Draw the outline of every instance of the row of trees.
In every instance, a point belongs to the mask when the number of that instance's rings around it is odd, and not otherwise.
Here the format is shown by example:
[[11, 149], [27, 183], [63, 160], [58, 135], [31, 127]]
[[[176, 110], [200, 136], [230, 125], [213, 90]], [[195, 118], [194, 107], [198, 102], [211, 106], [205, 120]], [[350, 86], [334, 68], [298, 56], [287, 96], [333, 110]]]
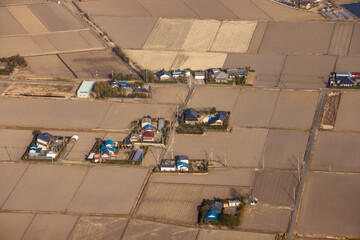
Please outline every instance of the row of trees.
[[26, 67], [27, 65], [27, 63], [23, 56], [17, 55], [6, 58], [4, 57], [0, 58], [0, 62], [6, 63], [6, 67], [2, 69], [0, 69], [0, 75], [8, 75], [12, 73], [15, 67]]

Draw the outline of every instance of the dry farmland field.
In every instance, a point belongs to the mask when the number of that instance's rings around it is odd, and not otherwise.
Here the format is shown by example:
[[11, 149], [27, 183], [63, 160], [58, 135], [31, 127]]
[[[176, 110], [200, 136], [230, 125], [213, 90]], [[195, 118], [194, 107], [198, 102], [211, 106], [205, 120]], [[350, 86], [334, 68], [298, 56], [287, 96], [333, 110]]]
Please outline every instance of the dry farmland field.
[[298, 181], [297, 176], [295, 172], [274, 171], [268, 170], [263, 171], [258, 171], [256, 177], [253, 190], [252, 195], [258, 198], [261, 203], [280, 206], [290, 206], [294, 204], [295, 195], [294, 195], [297, 189]]
[[151, 88], [151, 102], [154, 103], [159, 103], [176, 104], [180, 104], [184, 102], [189, 91], [189, 88], [186, 86], [176, 86], [178, 85], [172, 86], [156, 85], [152, 85]]
[[336, 71], [347, 71], [354, 72], [358, 71], [359, 68], [360, 70], [360, 58], [358, 55], [357, 57], [353, 56], [339, 56], [337, 59], [335, 70]]
[[337, 22], [335, 26], [332, 38], [330, 43], [329, 50], [329, 54], [336, 55], [346, 55], [348, 52], [350, 44], [353, 31], [354, 25], [353, 23], [345, 23]]
[[102, 16], [94, 16], [95, 21], [98, 25], [103, 27], [112, 40], [118, 44], [121, 48], [132, 49], [141, 49], [144, 45], [146, 41], [157, 21], [157, 18], [131, 17]]
[[322, 236], [329, 235], [337, 236], [360, 237], [360, 228], [359, 230], [360, 217], [358, 213], [360, 209], [359, 203], [360, 199], [359, 189], [360, 177], [359, 175], [350, 175], [326, 173], [313, 173], [307, 176], [305, 188], [303, 195], [299, 214], [296, 227], [296, 231], [302, 234], [314, 234]]
[[[69, 205], [68, 211], [75, 212], [88, 212], [101, 213], [124, 214], [129, 214], [134, 204], [140, 190], [144, 182], [148, 169], [111, 167], [98, 167], [96, 168], [91, 168], [85, 178], [77, 192]], [[115, 186], [108, 183], [116, 183]]]
[[110, 217], [88, 216], [84, 216], [79, 219], [74, 228], [69, 239], [74, 240], [80, 240], [95, 239], [110, 240], [118, 238], [122, 235], [126, 226], [128, 219], [122, 218]]
[[360, 94], [353, 92], [342, 92], [342, 94], [335, 124], [335, 130], [352, 131], [360, 131], [360, 125], [358, 124], [360, 120], [360, 108], [356, 107], [354, 107], [353, 103], [359, 102], [360, 98]]
[[270, 129], [267, 138], [265, 145], [263, 150], [262, 159], [264, 159], [265, 167], [268, 169], [278, 169], [297, 170], [297, 162], [302, 160], [304, 156], [309, 136], [309, 133], [304, 131], [280, 130]]
[[33, 219], [34, 218], [34, 214], [19, 213], [13, 214], [15, 213], [0, 213], [0, 237], [1, 239], [5, 239], [12, 240], [21, 239], [27, 228]]
[[257, 20], [262, 21], [270, 20], [269, 16], [260, 8], [250, 1], [246, 1], [228, 0], [220, 0], [219, 2], [223, 4], [223, 5], [231, 10], [239, 19], [244, 20]]
[[252, 169], [211, 169], [207, 174], [203, 175], [182, 175], [164, 174], [160, 173], [151, 175], [150, 181], [156, 183], [169, 183], [188, 184], [219, 185], [228, 186], [232, 186], [251, 187], [253, 184], [255, 175], [255, 171]]
[[168, 19], [160, 18], [157, 22], [153, 30], [147, 40], [144, 46], [144, 49], [157, 50], [180, 50], [183, 46], [186, 39], [190, 31], [191, 27], [194, 23], [194, 20]]
[[231, 19], [236, 19], [237, 17], [227, 8], [219, 2], [215, 0], [183, 0], [192, 10], [196, 12], [199, 18], [206, 19], [216, 19], [220, 20]]
[[249, 188], [233, 187], [214, 186], [175, 184], [152, 183], [148, 184], [136, 210], [135, 215], [139, 217], [154, 218], [171, 221], [172, 222], [182, 222], [194, 224], [198, 221], [198, 206], [200, 206], [203, 199], [213, 199], [214, 197], [223, 198], [229, 198], [243, 195], [243, 194], [248, 193]]
[[316, 170], [330, 171], [353, 172], [360, 173], [360, 133], [330, 132], [319, 132], [317, 135], [315, 145], [313, 152], [311, 163], [311, 169]]
[[183, 46], [183, 50], [188, 51], [206, 51], [210, 50], [210, 48], [217, 33], [221, 22], [216, 20], [200, 20], [196, 19], [190, 30], [189, 34]]
[[319, 95], [319, 91], [292, 91], [282, 90], [278, 98], [277, 102], [270, 125], [272, 127], [290, 128], [299, 129], [310, 129], [312, 125], [313, 119], [318, 101]]
[[4, 129], [0, 129], [0, 160], [20, 160], [26, 149], [28, 145], [31, 141], [33, 137], [32, 132], [31, 130], [16, 130]]
[[240, 94], [240, 89], [236, 88], [230, 88], [223, 87], [225, 88], [211, 87], [197, 87], [191, 97], [188, 107], [195, 108], [199, 108], [216, 107], [217, 110], [222, 111], [233, 111], [234, 106], [239, 94]]
[[211, 51], [228, 52], [246, 52], [249, 46], [252, 37], [256, 27], [257, 23], [252, 21], [224, 21], [221, 25], [214, 41], [211, 48]]
[[245, 89], [241, 89], [240, 94], [237, 100], [233, 111], [231, 114], [230, 122], [230, 126], [242, 126], [255, 127], [253, 126], [262, 127], [268, 127], [272, 118], [274, 110], [279, 94], [278, 90]]
[[106, 78], [114, 72], [117, 72], [125, 74], [130, 74], [131, 72], [117, 59], [110, 53], [104, 50], [100, 51], [91, 51], [75, 53], [68, 53], [59, 55], [62, 59], [76, 75], [77, 77], [82, 78], [95, 78], [97, 73], [99, 78]]
[[48, 55], [44, 56], [40, 56], [28, 57], [25, 58], [32, 71], [38, 76], [42, 77], [63, 78], [71, 78], [75, 76], [70, 72], [70, 71], [61, 61], [57, 55]]
[[68, 205], [85, 175], [88, 170], [88, 167], [74, 166], [37, 165], [31, 164], [18, 182], [2, 207], [2, 210], [17, 210], [40, 211], [64, 211], [67, 209]]
[[257, 86], [277, 86], [284, 63], [286, 56], [284, 55], [276, 55], [270, 54], [272, 55], [260, 54], [240, 54], [232, 53], [228, 54], [225, 62], [223, 66], [225, 68], [231, 68], [244, 67], [249, 66], [256, 71], [256, 77], [254, 85]]
[[289, 222], [291, 217], [291, 210], [283, 208], [272, 207], [268, 206], [245, 206], [244, 216], [241, 228], [246, 229], [257, 230], [269, 232], [286, 232], [288, 227]]
[[205, 229], [201, 229], [198, 236], [197, 240], [226, 240], [230, 239], [239, 240], [274, 240], [275, 236], [270, 234], [258, 233], [244, 232], [225, 230], [217, 230]]
[[[25, 34], [26, 32], [25, 30], [12, 14], [7, 10], [7, 8], [0, 7], [0, 23], [1, 21], [0, 30], [0, 36], [8, 35]], [[6, 22], [6, 24], [3, 23]]]
[[69, 215], [37, 214], [29, 226], [22, 238], [27, 240], [46, 239], [60, 240], [67, 239], [73, 228], [79, 216]]
[[152, 1], [146, 0], [138, 0], [141, 5], [149, 12], [152, 14], [150, 15], [156, 17], [177, 18], [194, 18], [198, 17], [194, 11], [186, 4], [181, 0], [150, 0]]
[[351, 55], [359, 55], [360, 53], [360, 24], [356, 23], [358, 24], [355, 24], [354, 29], [350, 46], [348, 54]]
[[208, 132], [204, 135], [183, 135], [177, 134], [173, 143], [174, 155], [187, 155], [191, 158], [196, 159], [208, 159], [213, 150], [214, 159], [219, 160], [224, 163], [226, 157], [228, 165], [235, 167], [250, 167], [254, 168], [258, 167], [265, 141], [269, 130], [265, 129], [245, 128], [240, 128], [238, 129], [233, 129], [233, 131], [224, 133], [218, 132]]
[[218, 67], [223, 65], [228, 54], [224, 53], [204, 52], [179, 52], [176, 56], [173, 62], [171, 69], [184, 69], [189, 68], [199, 70], [205, 70], [209, 68]]
[[143, 239], [154, 240], [166, 240], [170, 239], [175, 240], [195, 240], [199, 230], [194, 228], [189, 228], [178, 226], [159, 223], [150, 222], [136, 219], [131, 219], [127, 227], [124, 235], [122, 239], [131, 240], [139, 240]]
[[43, 24], [34, 14], [27, 6], [12, 6], [7, 8], [11, 14], [12, 14], [28, 33], [39, 33], [48, 32], [48, 30]]
[[[328, 48], [334, 27], [334, 23], [318, 22], [303, 22], [299, 23], [281, 22], [272, 22], [274, 23], [269, 23], [266, 31], [259, 51], [265, 53], [308, 53], [327, 54]], [[311, 45], [307, 44], [312, 41]]]
[[5, 91], [4, 96], [35, 96], [58, 97], [65, 97], [74, 96], [77, 88], [78, 88], [78, 84], [55, 84], [33, 83], [14, 83]]

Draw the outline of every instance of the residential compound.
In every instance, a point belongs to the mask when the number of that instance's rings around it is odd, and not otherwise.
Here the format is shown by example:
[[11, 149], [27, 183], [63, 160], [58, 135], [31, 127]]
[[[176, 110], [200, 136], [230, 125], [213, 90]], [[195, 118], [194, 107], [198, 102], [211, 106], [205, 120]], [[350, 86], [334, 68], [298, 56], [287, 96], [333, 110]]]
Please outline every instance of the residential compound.
[[340, 87], [352, 87], [356, 86], [356, 87], [360, 86], [360, 72], [342, 72], [338, 71], [340, 72], [332, 72], [329, 77], [328, 85], [331, 87], [333, 86]]

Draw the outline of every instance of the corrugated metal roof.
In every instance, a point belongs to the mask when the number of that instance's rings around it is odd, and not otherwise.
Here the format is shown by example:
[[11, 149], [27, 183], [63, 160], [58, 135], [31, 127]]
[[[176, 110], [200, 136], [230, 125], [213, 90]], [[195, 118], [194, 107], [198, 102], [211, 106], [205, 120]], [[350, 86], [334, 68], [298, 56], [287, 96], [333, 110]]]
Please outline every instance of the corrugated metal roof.
[[92, 88], [95, 82], [93, 81], [83, 81], [81, 85], [78, 90], [79, 93], [86, 93], [90, 92], [90, 91]]

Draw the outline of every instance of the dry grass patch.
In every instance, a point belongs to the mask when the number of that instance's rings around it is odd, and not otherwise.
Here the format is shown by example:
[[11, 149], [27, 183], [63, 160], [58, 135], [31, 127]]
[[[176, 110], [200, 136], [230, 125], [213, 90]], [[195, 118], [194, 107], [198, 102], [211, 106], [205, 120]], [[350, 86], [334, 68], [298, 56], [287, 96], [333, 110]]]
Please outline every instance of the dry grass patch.
[[75, 92], [78, 87], [78, 85], [74, 84], [49, 84], [43, 83], [45, 84], [39, 83], [15, 83], [9, 87], [5, 92], [4, 95], [7, 96], [36, 96], [59, 97], [67, 97], [75, 95]]
[[188, 51], [209, 51], [212, 44], [221, 23], [220, 21], [214, 20], [200, 20], [196, 19], [190, 30], [189, 34], [183, 46], [183, 50]]
[[191, 28], [194, 23], [194, 20], [186, 19], [166, 19], [160, 18], [156, 24], [153, 30], [147, 40], [144, 46], [144, 49], [163, 50], [178, 50], [182, 49], [184, 43], [189, 33]]
[[125, 229], [128, 219], [123, 218], [109, 217], [85, 216], [84, 216], [79, 219], [69, 239], [72, 240], [80, 240], [95, 239], [110, 240], [115, 239], [122, 235], [122, 234]]
[[246, 52], [248, 48], [257, 24], [257, 22], [253, 21], [223, 21], [218, 32], [211, 48], [211, 51], [234, 52]]

